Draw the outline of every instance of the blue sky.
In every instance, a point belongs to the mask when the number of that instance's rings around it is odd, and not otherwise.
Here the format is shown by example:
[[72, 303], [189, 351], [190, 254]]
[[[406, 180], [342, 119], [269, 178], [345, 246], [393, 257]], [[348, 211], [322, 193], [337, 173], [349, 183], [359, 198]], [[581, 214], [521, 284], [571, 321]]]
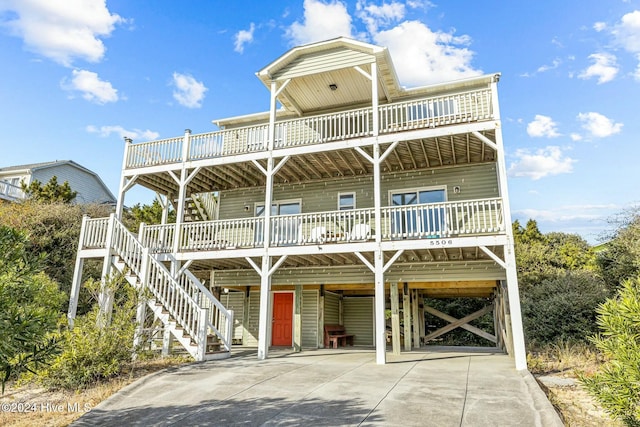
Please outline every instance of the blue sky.
[[[254, 74], [295, 45], [344, 36], [388, 47], [402, 85], [414, 86], [496, 72], [502, 73], [499, 89], [513, 219], [536, 219], [543, 232], [558, 231], [579, 234], [594, 244], [609, 227], [608, 220], [615, 214], [638, 205], [640, 199], [638, 161], [640, 157], [640, 0], [578, 0], [524, 2], [488, 0], [482, 2], [327, 0], [286, 1], [142, 0], [0, 0], [0, 167], [34, 162], [71, 159], [98, 173], [115, 194], [118, 190], [125, 135], [139, 142], [182, 135], [186, 127], [197, 133], [215, 130], [211, 120], [268, 110], [269, 94]], [[127, 197], [127, 202], [151, 202], [153, 194], [138, 191]]]

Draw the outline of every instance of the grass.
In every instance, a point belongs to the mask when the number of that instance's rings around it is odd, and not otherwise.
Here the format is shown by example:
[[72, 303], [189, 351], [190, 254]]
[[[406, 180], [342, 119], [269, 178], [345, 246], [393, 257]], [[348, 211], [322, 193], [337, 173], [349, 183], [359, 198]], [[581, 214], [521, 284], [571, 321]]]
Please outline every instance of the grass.
[[182, 357], [171, 357], [173, 358], [154, 359], [135, 362], [130, 370], [124, 374], [109, 381], [98, 383], [89, 388], [77, 391], [55, 390], [44, 389], [35, 382], [23, 383], [11, 383], [7, 386], [4, 395], [0, 396], [0, 425], [6, 427], [30, 427], [34, 425], [52, 427], [66, 426], [107, 398], [135, 380], [150, 373], [181, 364], [188, 363], [189, 359]]
[[603, 356], [592, 347], [582, 343], [561, 342], [556, 344], [548, 345], [530, 352], [527, 358], [529, 369], [535, 377], [551, 377], [567, 381], [560, 381], [558, 386], [545, 380], [546, 385], [538, 380], [550, 401], [559, 413], [565, 425], [571, 427], [600, 427], [604, 426], [617, 427], [623, 427], [622, 423], [612, 419], [588, 393], [578, 380], [578, 373], [588, 374], [595, 372], [604, 361]]

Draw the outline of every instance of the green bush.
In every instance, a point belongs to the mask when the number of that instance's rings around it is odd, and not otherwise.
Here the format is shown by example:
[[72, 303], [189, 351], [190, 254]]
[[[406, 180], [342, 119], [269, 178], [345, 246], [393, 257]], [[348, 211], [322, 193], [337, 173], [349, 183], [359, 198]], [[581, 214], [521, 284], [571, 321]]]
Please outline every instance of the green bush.
[[28, 239], [26, 234], [5, 226], [0, 226], [0, 380], [3, 393], [6, 381], [26, 371], [33, 372], [39, 365], [47, 363], [58, 350], [58, 342], [53, 334], [57, 329], [57, 324], [61, 316], [59, 308], [65, 296], [58, 289], [58, 284], [40, 271], [42, 258], [32, 253], [27, 249]]
[[611, 415], [622, 420], [627, 426], [640, 426], [640, 277], [623, 281], [616, 298], [609, 299], [598, 308], [597, 324], [601, 332], [592, 338], [593, 343], [603, 353], [607, 360], [601, 369], [594, 375], [590, 377], [582, 376], [581, 380], [589, 391]]
[[587, 271], [568, 271], [563, 274], [546, 278], [536, 285], [521, 290], [521, 298], [524, 332], [529, 345], [536, 346], [562, 341], [575, 342], [584, 342], [596, 332], [596, 309], [609, 295], [608, 289], [603, 281], [592, 273]]
[[[114, 307], [110, 322], [106, 324], [99, 316], [103, 316], [97, 304], [86, 314], [75, 319], [73, 330], [62, 331], [63, 351], [46, 370], [42, 371], [40, 377], [43, 384], [50, 388], [74, 390], [87, 387], [97, 382], [120, 375], [130, 367], [136, 350], [133, 345], [136, 328], [135, 318], [138, 299], [137, 292], [121, 277], [107, 281], [115, 296]], [[101, 283], [90, 280], [85, 286], [97, 294]]]

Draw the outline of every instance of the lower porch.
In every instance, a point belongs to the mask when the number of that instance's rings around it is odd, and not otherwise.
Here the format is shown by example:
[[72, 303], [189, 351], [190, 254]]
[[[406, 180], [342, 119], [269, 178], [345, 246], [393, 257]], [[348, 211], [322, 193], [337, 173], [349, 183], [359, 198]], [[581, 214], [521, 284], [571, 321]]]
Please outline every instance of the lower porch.
[[[479, 280], [475, 281], [385, 283], [385, 340], [389, 351], [394, 354], [455, 341], [447, 338], [458, 331], [463, 330], [474, 337], [461, 342], [481, 347], [495, 347], [509, 353], [510, 327], [505, 296], [507, 287], [500, 280]], [[273, 285], [271, 291], [268, 336], [267, 341], [271, 349], [284, 348], [302, 351], [327, 347], [326, 325], [341, 325], [346, 333], [353, 336], [349, 343], [355, 348], [374, 348], [376, 344], [375, 299], [373, 284], [327, 284], [323, 285]], [[260, 290], [258, 286], [214, 287], [212, 291], [226, 308], [235, 312], [233, 342], [235, 346], [252, 348], [258, 346], [260, 298]], [[456, 310], [444, 308], [443, 301], [455, 302]]]

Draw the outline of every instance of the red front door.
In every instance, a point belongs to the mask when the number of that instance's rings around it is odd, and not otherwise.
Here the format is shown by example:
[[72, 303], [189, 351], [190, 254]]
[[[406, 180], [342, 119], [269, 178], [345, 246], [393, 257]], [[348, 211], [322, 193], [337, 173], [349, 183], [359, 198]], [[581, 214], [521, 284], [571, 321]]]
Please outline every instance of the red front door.
[[273, 311], [272, 334], [272, 346], [292, 346], [292, 332], [293, 310], [293, 293], [273, 293]]

